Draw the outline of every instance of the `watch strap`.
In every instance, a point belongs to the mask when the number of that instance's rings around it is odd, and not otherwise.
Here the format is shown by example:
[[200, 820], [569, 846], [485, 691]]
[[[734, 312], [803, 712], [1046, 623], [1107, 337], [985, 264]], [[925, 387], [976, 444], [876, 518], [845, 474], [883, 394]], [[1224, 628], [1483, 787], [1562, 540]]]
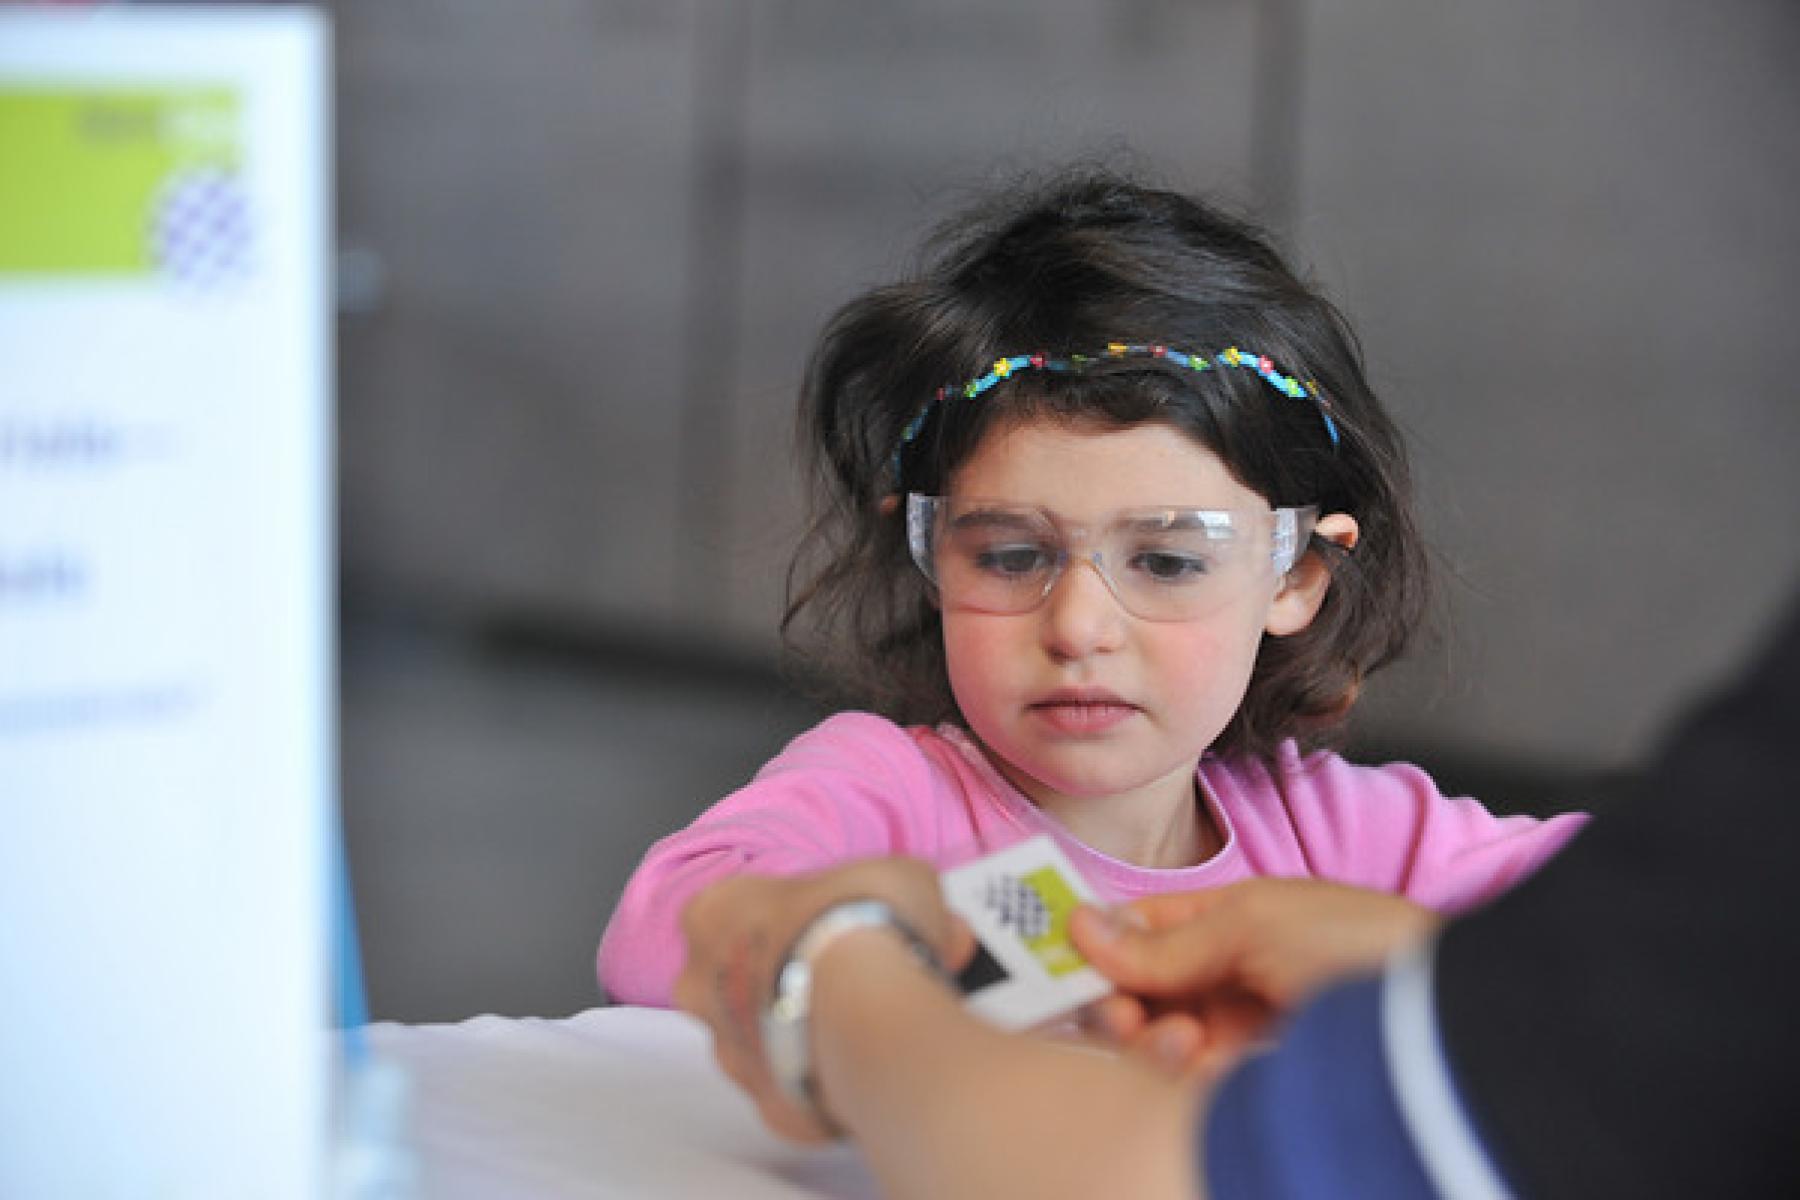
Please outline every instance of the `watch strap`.
[[775, 1081], [792, 1101], [813, 1115], [831, 1134], [842, 1135], [824, 1109], [811, 1062], [809, 1023], [814, 966], [825, 949], [845, 934], [867, 928], [886, 928], [898, 934], [916, 958], [932, 972], [942, 977], [942, 967], [933, 948], [887, 902], [867, 897], [840, 901], [821, 911], [801, 930], [776, 971], [772, 990], [760, 1016], [765, 1055]]

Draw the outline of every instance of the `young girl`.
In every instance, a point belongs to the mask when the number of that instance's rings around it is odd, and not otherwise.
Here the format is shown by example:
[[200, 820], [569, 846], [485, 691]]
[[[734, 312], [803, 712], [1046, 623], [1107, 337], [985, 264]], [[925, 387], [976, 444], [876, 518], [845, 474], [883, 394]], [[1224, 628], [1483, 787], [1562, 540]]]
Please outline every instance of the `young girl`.
[[1447, 798], [1414, 766], [1357, 767], [1313, 745], [1343, 722], [1366, 676], [1399, 654], [1422, 609], [1427, 582], [1400, 439], [1365, 379], [1352, 335], [1335, 309], [1296, 277], [1258, 232], [1195, 200], [1095, 172], [1005, 194], [942, 230], [918, 275], [851, 301], [827, 326], [807, 371], [801, 412], [822, 495], [812, 541], [824, 558], [791, 603], [783, 629], [807, 617], [837, 651], [830, 667], [861, 705], [799, 736], [745, 787], [651, 849], [625, 890], [599, 949], [600, 984], [615, 1002], [665, 1006], [684, 955], [679, 916], [697, 893], [734, 875], [793, 876], [868, 856], [909, 855], [941, 867], [1048, 832], [1099, 892], [1112, 900], [1210, 887], [1256, 875], [1311, 876], [1395, 893], [1448, 912], [1495, 895], [1561, 847], [1581, 818], [1494, 818], [1471, 799]]

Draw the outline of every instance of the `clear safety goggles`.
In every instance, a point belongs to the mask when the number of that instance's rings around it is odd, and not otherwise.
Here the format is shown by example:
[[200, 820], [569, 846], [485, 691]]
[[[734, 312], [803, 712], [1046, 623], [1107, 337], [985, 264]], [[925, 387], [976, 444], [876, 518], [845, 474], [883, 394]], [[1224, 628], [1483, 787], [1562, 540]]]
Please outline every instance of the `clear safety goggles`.
[[1317, 518], [1316, 508], [1237, 510], [1158, 508], [1120, 510], [1094, 527], [1073, 524], [1037, 507], [909, 494], [907, 501], [908, 540], [913, 560], [936, 587], [945, 606], [1001, 614], [1025, 613], [1040, 607], [1070, 563], [1090, 564], [1122, 607], [1134, 616], [1151, 621], [1184, 621], [1206, 616], [1261, 580], [1269, 584], [1292, 568]]

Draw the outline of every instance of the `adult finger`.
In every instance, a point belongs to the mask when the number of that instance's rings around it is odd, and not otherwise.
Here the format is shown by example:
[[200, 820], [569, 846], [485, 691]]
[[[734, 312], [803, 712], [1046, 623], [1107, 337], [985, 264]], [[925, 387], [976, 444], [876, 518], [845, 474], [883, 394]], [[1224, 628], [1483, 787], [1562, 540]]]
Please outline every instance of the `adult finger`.
[[1203, 1023], [1192, 1014], [1177, 1012], [1163, 1014], [1146, 1024], [1127, 1044], [1127, 1053], [1162, 1074], [1178, 1077], [1191, 1073], [1205, 1061], [1209, 1046], [1208, 1032]]
[[1114, 993], [1086, 1006], [1081, 1015], [1082, 1026], [1087, 1032], [1111, 1042], [1124, 1043], [1138, 1032], [1146, 1022], [1147, 1016], [1143, 1003], [1135, 997], [1121, 993]]
[[818, 1144], [833, 1141], [833, 1134], [824, 1125], [787, 1101], [784, 1095], [755, 1095], [759, 1115], [765, 1125], [779, 1136], [789, 1141], [804, 1144]]
[[946, 946], [940, 947], [940, 960], [946, 972], [953, 975], [962, 970], [974, 958], [977, 940], [973, 930], [962, 917], [953, 914]]

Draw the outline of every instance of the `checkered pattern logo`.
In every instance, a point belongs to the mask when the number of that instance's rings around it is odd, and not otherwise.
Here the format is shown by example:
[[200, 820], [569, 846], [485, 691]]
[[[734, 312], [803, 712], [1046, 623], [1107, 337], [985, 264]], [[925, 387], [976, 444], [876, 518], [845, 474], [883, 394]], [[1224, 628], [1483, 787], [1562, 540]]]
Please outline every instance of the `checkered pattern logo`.
[[988, 880], [983, 899], [985, 905], [995, 913], [1001, 924], [1013, 930], [1023, 940], [1029, 942], [1047, 935], [1052, 925], [1052, 913], [1037, 889], [1025, 881], [1014, 876], [998, 876]]
[[153, 259], [161, 271], [185, 283], [206, 287], [235, 281], [248, 273], [251, 236], [248, 198], [238, 175], [214, 169], [178, 171], [166, 182], [153, 201], [149, 231]]

